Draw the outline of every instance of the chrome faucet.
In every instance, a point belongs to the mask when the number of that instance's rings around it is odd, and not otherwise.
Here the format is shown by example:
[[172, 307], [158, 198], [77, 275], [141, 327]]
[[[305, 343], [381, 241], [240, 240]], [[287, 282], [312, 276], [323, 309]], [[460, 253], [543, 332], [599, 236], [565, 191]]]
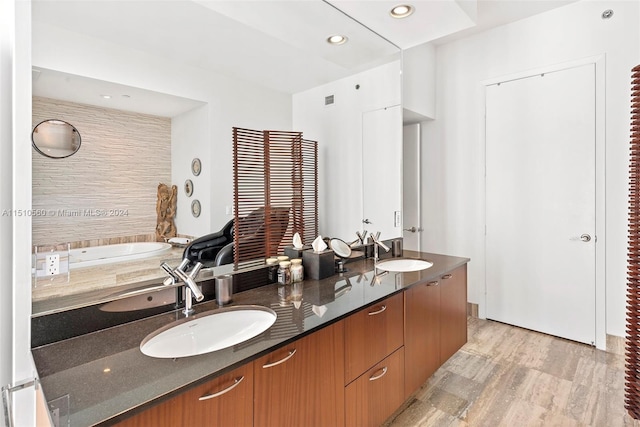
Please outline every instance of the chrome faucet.
[[370, 234], [370, 238], [373, 243], [374, 249], [374, 266], [378, 263], [379, 259], [379, 247], [383, 248], [385, 252], [389, 252], [390, 250], [391, 249], [380, 240], [380, 232], [376, 232], [378, 233], [372, 233]]
[[193, 313], [194, 309], [192, 307], [192, 298], [199, 302], [205, 298], [195, 280], [200, 271], [204, 264], [197, 262], [188, 274], [185, 271], [191, 261], [185, 257], [177, 268], [173, 269], [165, 262], [161, 263], [161, 268], [169, 275], [163, 282], [163, 284], [169, 286], [177, 283], [181, 281], [185, 284], [185, 306], [183, 313], [187, 316]]

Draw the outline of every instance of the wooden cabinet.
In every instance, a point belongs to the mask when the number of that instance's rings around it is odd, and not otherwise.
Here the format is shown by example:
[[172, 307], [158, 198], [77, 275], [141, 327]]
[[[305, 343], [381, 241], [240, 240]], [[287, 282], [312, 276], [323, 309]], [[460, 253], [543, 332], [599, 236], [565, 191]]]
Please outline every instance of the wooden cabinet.
[[467, 342], [467, 323], [466, 306], [467, 302], [466, 287], [466, 264], [432, 281], [412, 287], [405, 292], [405, 365], [406, 372], [405, 383], [405, 396], [407, 397], [418, 389], [437, 369]]
[[414, 392], [440, 367], [440, 290], [439, 281], [430, 281], [426, 283], [417, 285], [405, 291], [405, 364], [406, 368], [405, 387], [405, 398]]
[[183, 425], [183, 417], [182, 419], [183, 410], [181, 396], [178, 397], [171, 399], [124, 420], [115, 425], [119, 427], [146, 427], [150, 426], [159, 427], [171, 427]]
[[403, 345], [404, 338], [403, 333], [403, 294], [399, 293], [376, 304], [354, 314], [345, 319], [345, 386]]
[[441, 365], [460, 349], [467, 341], [467, 268], [466, 264], [444, 275], [443, 275], [440, 281], [440, 350], [440, 363]]
[[380, 426], [402, 404], [405, 399], [403, 391], [405, 374], [404, 367], [404, 348], [402, 347], [377, 364], [347, 386], [345, 392], [345, 413], [347, 426]]
[[131, 427], [218, 426], [350, 426], [376, 426], [381, 424], [452, 355], [467, 341], [466, 305], [466, 264], [432, 281], [413, 286], [378, 303], [354, 313], [343, 320], [297, 340], [256, 360], [121, 422], [119, 426]]
[[236, 427], [248, 427], [253, 425], [253, 372], [251, 364], [247, 364], [231, 372], [186, 392], [182, 395], [184, 411], [184, 426], [218, 426], [222, 427], [232, 425]]
[[338, 322], [270, 353], [254, 361], [254, 426], [344, 426], [344, 322]]
[[117, 425], [121, 427], [165, 427], [187, 426], [191, 427], [204, 426], [251, 426], [253, 422], [253, 372], [251, 364], [247, 364], [231, 372], [190, 390], [182, 394], [123, 421]]

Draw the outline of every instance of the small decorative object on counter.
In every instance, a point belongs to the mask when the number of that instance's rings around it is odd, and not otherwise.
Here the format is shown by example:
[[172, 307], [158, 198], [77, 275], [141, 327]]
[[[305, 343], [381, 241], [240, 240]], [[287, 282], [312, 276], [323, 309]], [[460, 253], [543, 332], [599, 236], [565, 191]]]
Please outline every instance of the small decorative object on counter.
[[279, 263], [278, 276], [278, 282], [287, 285], [291, 284], [291, 273], [290, 269], [291, 263], [290, 261], [283, 261]]
[[268, 272], [268, 279], [269, 283], [274, 283], [278, 282], [278, 269], [279, 267], [277, 258], [267, 258], [266, 261]]
[[233, 275], [223, 275], [215, 278], [215, 287], [216, 299], [219, 306], [230, 303], [232, 299], [233, 289]]
[[304, 251], [303, 256], [304, 272], [307, 279], [316, 280], [321, 280], [335, 274], [335, 253], [331, 250], [326, 250], [321, 252], [311, 251]]
[[290, 269], [291, 273], [291, 279], [292, 283], [302, 282], [304, 279], [304, 268], [302, 264], [302, 259], [292, 259], [291, 261], [291, 265]]
[[401, 238], [397, 238], [392, 241], [392, 253], [393, 257], [402, 257], [403, 255], [403, 239]]

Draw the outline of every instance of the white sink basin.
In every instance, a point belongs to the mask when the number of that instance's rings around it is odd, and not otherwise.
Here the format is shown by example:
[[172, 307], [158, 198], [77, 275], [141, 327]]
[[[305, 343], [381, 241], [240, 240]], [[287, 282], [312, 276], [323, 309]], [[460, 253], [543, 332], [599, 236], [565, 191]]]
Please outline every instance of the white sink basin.
[[416, 259], [406, 259], [402, 258], [398, 259], [389, 259], [381, 261], [376, 264], [376, 268], [381, 270], [393, 272], [413, 272], [423, 270], [432, 267], [433, 263], [428, 261]]
[[258, 306], [235, 306], [206, 312], [174, 322], [149, 334], [140, 344], [140, 351], [147, 356], [159, 358], [177, 358], [203, 354], [223, 349], [248, 340], [267, 330], [275, 321], [277, 317], [276, 313], [269, 308]]

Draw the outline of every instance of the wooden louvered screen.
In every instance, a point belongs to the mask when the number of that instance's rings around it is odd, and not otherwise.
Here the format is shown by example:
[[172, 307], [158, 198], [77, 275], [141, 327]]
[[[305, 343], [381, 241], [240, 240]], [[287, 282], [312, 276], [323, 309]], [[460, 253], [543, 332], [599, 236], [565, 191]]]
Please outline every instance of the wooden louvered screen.
[[640, 64], [632, 69], [632, 101], [631, 121], [629, 203], [629, 221], [628, 262], [627, 275], [628, 279], [627, 296], [626, 354], [625, 381], [625, 407], [630, 415], [635, 419], [640, 419]]
[[283, 131], [260, 131], [233, 127], [235, 229], [234, 230], [234, 261], [237, 266], [241, 262], [282, 254], [285, 245], [290, 245], [294, 233], [299, 232], [304, 243], [310, 243], [317, 235], [318, 226], [317, 217], [317, 142], [304, 140], [301, 132]]

